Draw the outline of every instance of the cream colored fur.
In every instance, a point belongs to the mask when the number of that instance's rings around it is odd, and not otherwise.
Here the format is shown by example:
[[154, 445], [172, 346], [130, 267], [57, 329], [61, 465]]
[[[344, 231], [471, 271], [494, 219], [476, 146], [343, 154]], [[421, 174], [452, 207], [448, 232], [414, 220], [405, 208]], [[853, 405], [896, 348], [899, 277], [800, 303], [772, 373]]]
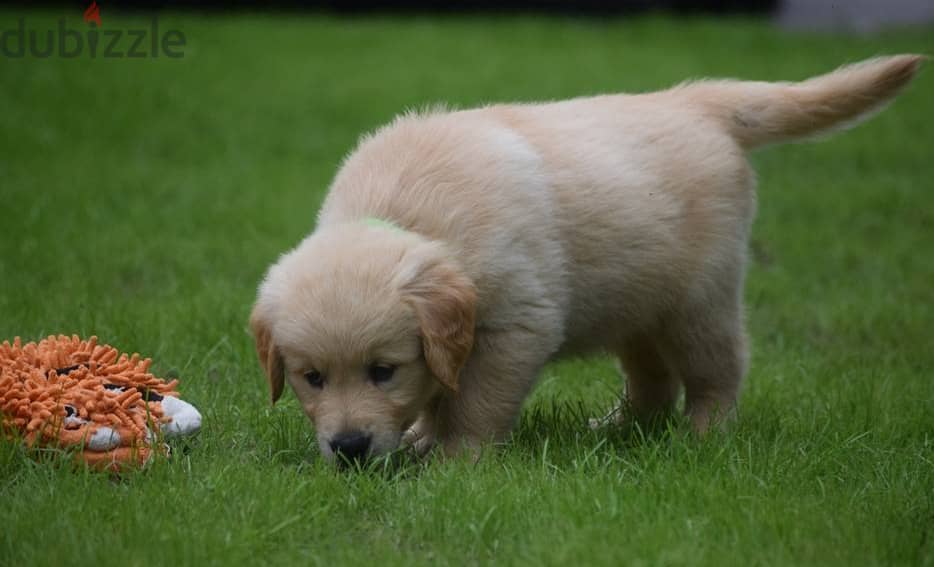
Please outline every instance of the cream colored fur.
[[[875, 59], [797, 84], [716, 81], [695, 82], [651, 94], [598, 96], [552, 103], [496, 105], [470, 110], [409, 113], [364, 139], [342, 164], [320, 213], [317, 229], [271, 268], [260, 288], [251, 322], [275, 400], [287, 378], [314, 424], [324, 456], [333, 457], [329, 442], [344, 431], [359, 431], [373, 437], [369, 455], [394, 451], [409, 428], [421, 451], [439, 441], [448, 453], [506, 438], [542, 366], [558, 357], [604, 351], [618, 355], [626, 374], [628, 399], [637, 416], [646, 420], [671, 413], [683, 386], [686, 414], [699, 432], [734, 409], [747, 362], [742, 296], [749, 233], [755, 210], [755, 177], [744, 154], [747, 149], [817, 134], [863, 118], [889, 101], [915, 74], [923, 58], [902, 55]], [[377, 384], [368, 379], [368, 367], [376, 362], [397, 367], [393, 380]], [[325, 377], [323, 388], [309, 385], [303, 375], [313, 368]], [[405, 230], [369, 225], [367, 216], [390, 221]]]

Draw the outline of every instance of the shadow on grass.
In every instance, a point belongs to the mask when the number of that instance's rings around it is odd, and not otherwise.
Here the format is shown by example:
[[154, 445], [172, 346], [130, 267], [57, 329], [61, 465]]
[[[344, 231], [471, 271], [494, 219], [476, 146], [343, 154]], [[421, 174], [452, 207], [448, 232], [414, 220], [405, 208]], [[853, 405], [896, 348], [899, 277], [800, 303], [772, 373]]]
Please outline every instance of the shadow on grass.
[[510, 442], [503, 446], [503, 450], [515, 452], [537, 461], [546, 460], [558, 468], [577, 468], [582, 461], [599, 457], [603, 460], [624, 458], [630, 453], [647, 449], [654, 451], [669, 446], [674, 442], [689, 443], [696, 440], [686, 420], [676, 415], [647, 424], [637, 423], [627, 405], [612, 409], [613, 419], [595, 418], [606, 414], [605, 410], [579, 403], [550, 400], [524, 412]]
[[591, 426], [591, 418], [598, 414], [593, 408], [582, 403], [549, 401], [535, 405], [523, 413], [513, 434], [507, 442], [485, 447], [479, 455], [465, 455], [457, 457], [444, 457], [437, 446], [428, 456], [418, 457], [406, 449], [401, 449], [389, 455], [363, 462], [350, 461], [333, 464], [324, 462], [315, 449], [300, 450], [288, 449], [288, 443], [304, 440], [306, 434], [295, 431], [281, 422], [275, 440], [279, 445], [273, 454], [278, 465], [318, 471], [326, 467], [343, 476], [384, 481], [396, 481], [418, 478], [423, 472], [439, 467], [445, 467], [530, 466], [546, 462], [554, 470], [572, 471], [592, 463], [625, 460], [635, 452], [670, 453], [673, 446], [690, 447], [698, 440], [690, 431], [687, 422], [678, 416], [643, 427], [631, 419], [625, 406], [620, 423], [607, 424], [596, 428]]

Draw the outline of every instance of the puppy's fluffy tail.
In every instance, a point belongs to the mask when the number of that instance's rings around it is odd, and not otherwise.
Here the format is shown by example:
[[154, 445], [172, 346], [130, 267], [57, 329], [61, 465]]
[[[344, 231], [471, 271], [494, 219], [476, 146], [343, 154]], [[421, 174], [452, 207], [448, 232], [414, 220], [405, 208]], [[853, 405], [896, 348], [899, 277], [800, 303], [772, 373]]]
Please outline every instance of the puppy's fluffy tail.
[[830, 73], [796, 83], [781, 83], [726, 81], [703, 81], [686, 85], [675, 90], [699, 102], [704, 112], [714, 116], [744, 148], [750, 149], [769, 144], [794, 140], [852, 126], [878, 112], [902, 90], [916, 74], [926, 56], [906, 54], [872, 59], [842, 67]]

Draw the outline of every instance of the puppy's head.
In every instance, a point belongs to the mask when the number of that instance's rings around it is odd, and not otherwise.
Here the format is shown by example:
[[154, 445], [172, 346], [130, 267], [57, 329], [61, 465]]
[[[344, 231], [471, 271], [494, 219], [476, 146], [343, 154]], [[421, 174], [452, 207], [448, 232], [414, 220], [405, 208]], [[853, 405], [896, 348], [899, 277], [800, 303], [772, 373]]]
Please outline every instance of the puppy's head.
[[353, 223], [318, 230], [268, 270], [250, 320], [259, 359], [269, 379], [273, 403], [280, 397], [287, 380], [315, 426], [320, 451], [330, 461], [341, 455], [356, 460], [395, 451], [403, 434], [431, 400], [446, 389], [457, 390], [459, 373], [472, 349], [476, 294], [472, 284], [441, 246], [412, 233]]

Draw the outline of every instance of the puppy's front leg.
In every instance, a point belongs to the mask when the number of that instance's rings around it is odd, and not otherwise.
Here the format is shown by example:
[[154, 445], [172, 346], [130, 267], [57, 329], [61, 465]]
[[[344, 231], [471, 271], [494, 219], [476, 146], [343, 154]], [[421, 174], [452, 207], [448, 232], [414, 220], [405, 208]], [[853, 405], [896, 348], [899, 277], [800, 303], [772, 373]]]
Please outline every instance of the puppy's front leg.
[[478, 343], [478, 347], [461, 373], [458, 390], [444, 396], [439, 403], [437, 417], [438, 440], [449, 457], [465, 452], [477, 456], [483, 444], [505, 442], [515, 425], [523, 402], [534, 384], [540, 370], [547, 360], [547, 354], [541, 352], [541, 342], [536, 345], [536, 338], [523, 332], [523, 336], [496, 336], [496, 343], [507, 346], [510, 350], [500, 347], [491, 347], [489, 338]]

